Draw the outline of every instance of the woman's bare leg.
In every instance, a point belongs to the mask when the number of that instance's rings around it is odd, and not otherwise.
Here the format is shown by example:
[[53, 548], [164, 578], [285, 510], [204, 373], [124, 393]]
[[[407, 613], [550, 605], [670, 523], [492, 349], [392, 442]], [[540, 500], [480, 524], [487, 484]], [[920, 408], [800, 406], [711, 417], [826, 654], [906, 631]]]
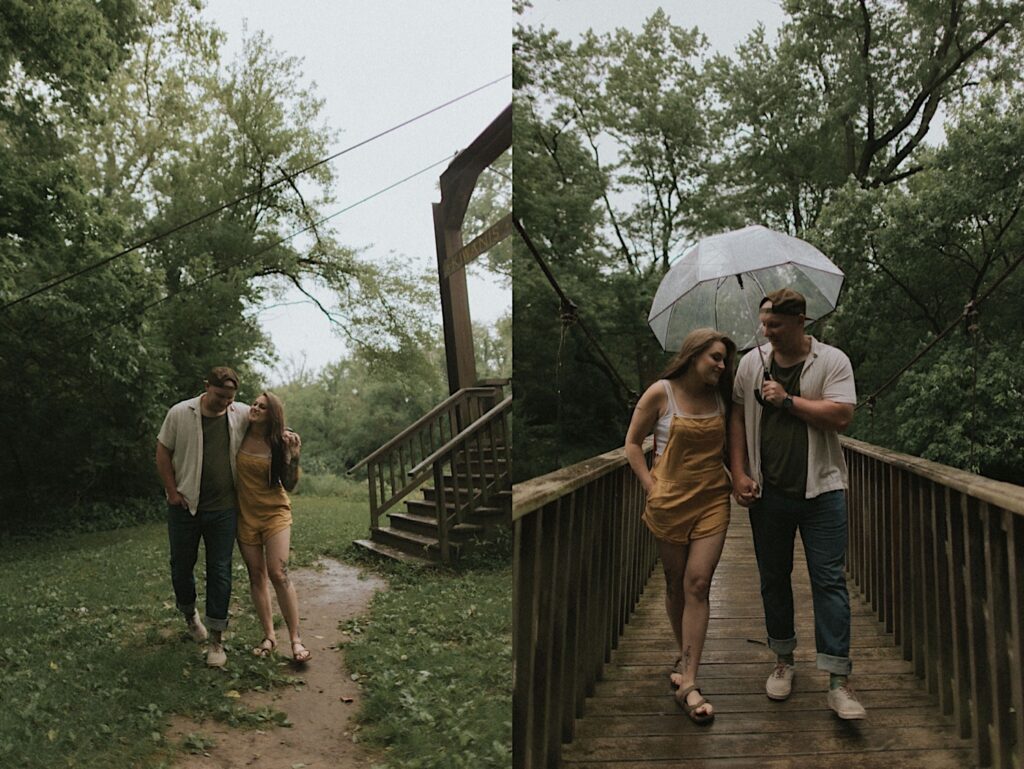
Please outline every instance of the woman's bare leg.
[[247, 568], [250, 585], [250, 591], [254, 607], [266, 638], [276, 643], [276, 637], [274, 627], [267, 566], [263, 546], [239, 543], [239, 549]]
[[289, 630], [291, 644], [301, 643], [297, 597], [288, 572], [288, 563], [290, 555], [290, 538], [291, 528], [287, 527], [271, 536], [265, 543], [267, 568], [271, 582], [274, 586], [279, 606]]
[[[685, 567], [685, 575], [683, 580], [684, 606], [681, 625], [682, 651], [681, 676], [677, 679], [682, 689], [696, 684], [697, 674], [706, 636], [710, 612], [709, 595], [712, 578], [723, 550], [726, 533], [724, 532], [691, 541]], [[709, 714], [714, 712], [709, 702], [697, 709], [697, 714]], [[700, 696], [695, 690], [686, 697], [691, 704], [698, 701]]]
[[[659, 554], [665, 575], [666, 585], [665, 608], [681, 657], [683, 636], [682, 625], [685, 601], [684, 588], [684, 580], [686, 568], [688, 546], [669, 543], [658, 539]], [[672, 680], [678, 683], [679, 676], [673, 673]]]

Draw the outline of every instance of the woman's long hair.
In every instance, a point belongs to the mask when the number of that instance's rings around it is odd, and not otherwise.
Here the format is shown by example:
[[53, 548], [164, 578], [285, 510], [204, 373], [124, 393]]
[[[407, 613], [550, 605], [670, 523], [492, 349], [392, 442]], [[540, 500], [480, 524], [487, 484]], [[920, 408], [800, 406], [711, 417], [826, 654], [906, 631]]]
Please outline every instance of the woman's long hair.
[[285, 429], [284, 408], [282, 402], [277, 396], [268, 391], [263, 391], [262, 396], [266, 398], [267, 404], [266, 414], [267, 422], [267, 436], [271, 450], [271, 463], [269, 485], [273, 487], [280, 483], [284, 475], [285, 466], [284, 449], [285, 451], [284, 434]]
[[679, 350], [659, 376], [659, 379], [674, 379], [685, 374], [693, 360], [705, 351], [716, 342], [720, 342], [726, 347], [725, 368], [719, 380], [718, 388], [727, 410], [731, 406], [736, 354], [736, 345], [729, 337], [711, 328], [699, 328], [690, 332], [684, 339]]

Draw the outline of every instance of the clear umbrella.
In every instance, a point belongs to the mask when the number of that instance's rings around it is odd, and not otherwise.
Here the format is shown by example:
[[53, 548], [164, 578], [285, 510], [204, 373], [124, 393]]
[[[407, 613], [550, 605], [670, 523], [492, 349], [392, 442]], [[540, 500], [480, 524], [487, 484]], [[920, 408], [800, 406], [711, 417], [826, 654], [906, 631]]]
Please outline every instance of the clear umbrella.
[[798, 291], [806, 297], [808, 322], [822, 318], [835, 309], [844, 279], [842, 271], [814, 246], [800, 239], [756, 225], [704, 238], [677, 260], [663, 278], [654, 298], [648, 322], [665, 351], [675, 352], [688, 332], [699, 327], [713, 327], [733, 339], [742, 351], [758, 346], [758, 305], [767, 293], [785, 287]]

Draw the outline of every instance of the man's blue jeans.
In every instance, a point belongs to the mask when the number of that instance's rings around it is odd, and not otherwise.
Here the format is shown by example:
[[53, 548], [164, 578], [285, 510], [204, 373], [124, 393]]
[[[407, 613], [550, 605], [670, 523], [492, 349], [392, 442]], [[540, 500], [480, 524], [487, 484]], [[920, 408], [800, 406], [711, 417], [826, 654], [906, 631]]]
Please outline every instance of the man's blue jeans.
[[792, 499], [766, 486], [760, 499], [749, 508], [755, 550], [761, 581], [761, 590], [770, 649], [779, 655], [792, 653], [797, 644], [794, 622], [794, 607], [791, 580], [795, 535], [799, 528], [807, 563], [812, 590], [818, 668], [835, 674], [848, 675], [853, 667], [849, 657], [850, 635], [850, 607], [844, 569], [847, 540], [847, 513], [845, 492], [841, 490], [827, 492], [811, 499]]
[[210, 630], [224, 630], [228, 623], [228, 612], [232, 583], [232, 557], [235, 540], [237, 511], [233, 509], [218, 511], [202, 511], [193, 516], [186, 507], [168, 506], [168, 527], [171, 574], [177, 607], [186, 617], [191, 617], [195, 609], [197, 595], [194, 574], [200, 539], [204, 540], [206, 557], [206, 612], [205, 623]]

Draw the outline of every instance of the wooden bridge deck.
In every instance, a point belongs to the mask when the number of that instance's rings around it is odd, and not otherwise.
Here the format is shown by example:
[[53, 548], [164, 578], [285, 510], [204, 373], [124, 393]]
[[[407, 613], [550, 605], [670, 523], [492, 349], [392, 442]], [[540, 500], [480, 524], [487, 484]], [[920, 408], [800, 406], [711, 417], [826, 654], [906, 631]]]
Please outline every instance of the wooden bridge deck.
[[763, 686], [775, 659], [763, 642], [765, 635], [756, 564], [747, 512], [735, 507], [724, 553], [713, 582], [711, 618], [697, 684], [716, 709], [716, 720], [709, 726], [694, 725], [675, 704], [667, 676], [678, 652], [664, 613], [664, 580], [658, 565], [637, 609], [576, 725], [575, 741], [563, 748], [563, 763], [572, 769], [750, 769], [878, 769], [975, 767], [971, 743], [958, 737], [952, 718], [943, 716], [934, 697], [929, 695], [873, 614], [851, 583], [853, 685], [869, 714], [865, 721], [843, 722], [826, 705], [828, 674], [816, 669], [810, 587], [798, 537], [794, 562], [794, 596], [797, 609], [797, 671], [792, 698], [781, 703], [767, 699]]

